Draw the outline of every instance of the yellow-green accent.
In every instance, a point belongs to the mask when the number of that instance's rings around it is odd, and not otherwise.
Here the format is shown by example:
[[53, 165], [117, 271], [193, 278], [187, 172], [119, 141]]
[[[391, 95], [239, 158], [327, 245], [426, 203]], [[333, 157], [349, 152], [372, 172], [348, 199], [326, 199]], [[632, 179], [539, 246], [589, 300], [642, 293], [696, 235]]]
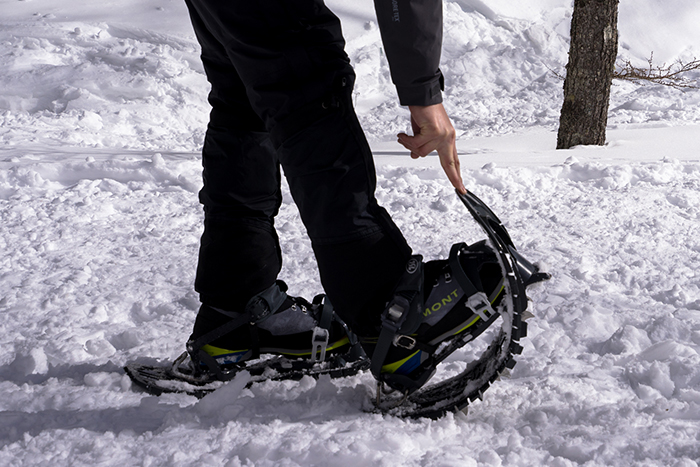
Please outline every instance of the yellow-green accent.
[[480, 318], [481, 317], [477, 315], [473, 320], [464, 327], [458, 330], [457, 332], [453, 333], [453, 335], [456, 335], [461, 333], [476, 323]]
[[[220, 348], [210, 345], [204, 345], [202, 348], [206, 353], [213, 357], [244, 352], [246, 352], [250, 349], [231, 350]], [[311, 350], [299, 352], [292, 352], [281, 350], [270, 352], [268, 353], [278, 353], [283, 355], [296, 356], [296, 357], [303, 356], [311, 356]], [[349, 343], [350, 342], [347, 336], [342, 339], [328, 346], [326, 350], [331, 351]]]
[[246, 352], [250, 349], [232, 350], [220, 348], [210, 345], [204, 345], [202, 348], [206, 353], [213, 357], [215, 357], [223, 355], [239, 353]]
[[[344, 338], [330, 345], [325, 350], [330, 351], [340, 347], [348, 343], [349, 343], [349, 339], [345, 336]], [[311, 355], [311, 351], [307, 351], [298, 353], [285, 351], [278, 352], [285, 355], [294, 356], [304, 356]]]

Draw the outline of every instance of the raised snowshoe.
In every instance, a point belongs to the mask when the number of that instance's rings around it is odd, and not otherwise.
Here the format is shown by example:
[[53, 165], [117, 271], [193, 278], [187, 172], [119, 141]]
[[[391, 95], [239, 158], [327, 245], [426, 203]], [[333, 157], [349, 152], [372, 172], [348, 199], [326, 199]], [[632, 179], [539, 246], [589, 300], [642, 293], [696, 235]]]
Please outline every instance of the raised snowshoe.
[[[453, 245], [448, 260], [423, 263], [420, 256], [412, 257], [384, 312], [379, 336], [375, 339], [363, 339], [363, 345], [371, 358], [371, 370], [378, 382], [376, 406], [381, 411], [407, 417], [438, 417], [449, 411], [463, 409], [493, 383], [503, 371], [515, 365], [514, 355], [523, 351], [517, 341], [526, 335], [527, 326], [523, 319], [528, 301], [525, 291], [526, 287], [550, 278], [517, 252], [504, 226], [488, 207], [472, 193], [457, 194], [489, 239], [469, 246], [464, 243]], [[500, 332], [496, 333], [487, 349], [477, 360], [469, 362], [466, 369], [456, 376], [431, 385], [425, 384], [433, 375], [439, 363], [487, 329], [501, 316]], [[381, 400], [386, 385], [396, 393]]]

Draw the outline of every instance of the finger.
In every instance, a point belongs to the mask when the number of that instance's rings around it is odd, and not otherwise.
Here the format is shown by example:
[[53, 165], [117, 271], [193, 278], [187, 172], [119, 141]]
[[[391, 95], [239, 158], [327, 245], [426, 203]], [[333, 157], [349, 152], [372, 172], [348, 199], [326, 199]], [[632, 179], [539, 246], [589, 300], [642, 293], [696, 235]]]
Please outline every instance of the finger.
[[442, 167], [452, 185], [462, 194], [467, 193], [461, 176], [460, 163], [456, 148], [456, 144], [453, 144], [446, 150], [439, 154]]
[[399, 134], [398, 137], [398, 142], [405, 148], [411, 152], [411, 157], [416, 158], [423, 156], [421, 155], [419, 147], [415, 143], [415, 138], [411, 136], [404, 134]]
[[421, 133], [421, 128], [419, 124], [415, 120], [413, 115], [412, 114], [410, 119], [412, 130], [414, 135], [417, 135]]

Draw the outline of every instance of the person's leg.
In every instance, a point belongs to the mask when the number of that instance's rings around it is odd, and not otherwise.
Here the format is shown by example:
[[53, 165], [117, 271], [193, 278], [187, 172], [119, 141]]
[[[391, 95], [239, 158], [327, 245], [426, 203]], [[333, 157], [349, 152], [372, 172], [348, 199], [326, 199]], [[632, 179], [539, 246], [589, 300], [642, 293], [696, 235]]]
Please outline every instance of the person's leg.
[[249, 104], [244, 86], [220, 43], [210, 33], [194, 10], [191, 15], [193, 26], [202, 47], [202, 60], [206, 74], [212, 86], [209, 98], [212, 110], [202, 153], [204, 185], [199, 197], [205, 212], [205, 229], [202, 237], [195, 286], [204, 304], [228, 310], [242, 309], [250, 298], [274, 283], [281, 268], [281, 254], [273, 220], [281, 203], [279, 162], [263, 123]]
[[[379, 318], [411, 255], [411, 251], [401, 233], [385, 210], [379, 206], [374, 195], [376, 184], [375, 171], [371, 151], [358, 122], [351, 101], [351, 76], [346, 76], [344, 86], [335, 87], [325, 101], [318, 104], [315, 109], [305, 109], [297, 113], [292, 123], [284, 122], [276, 126], [272, 132], [290, 189], [312, 242], [324, 289], [339, 313], [356, 333], [361, 336], [376, 335], [379, 325]], [[300, 129], [295, 122], [310, 120]]]
[[242, 132], [233, 131], [212, 121], [209, 125], [203, 150], [203, 168], [204, 186], [200, 193], [200, 200], [204, 207], [205, 217], [195, 287], [204, 303], [229, 310], [242, 309], [250, 298], [274, 283], [281, 268], [281, 254], [278, 238], [274, 228], [274, 220], [281, 198], [279, 184], [279, 167], [266, 133]]
[[[259, 0], [252, 2], [220, 2], [213, 0], [186, 0], [203, 32], [197, 34], [203, 44], [205, 68], [214, 88], [210, 97], [214, 108], [205, 151], [225, 160], [232, 153], [238, 161], [267, 147], [255, 160], [279, 159], [313, 246], [325, 291], [339, 314], [361, 338], [362, 345], [372, 361], [371, 370], [377, 379], [403, 391], [413, 391], [434, 373], [436, 353], [443, 343], [467, 332], [464, 343], [491, 324], [506, 291], [496, 255], [485, 245], [453, 246], [450, 259], [424, 264], [420, 256], [411, 257], [411, 251], [392, 219], [375, 201], [375, 172], [371, 153], [352, 106], [351, 93], [354, 75], [345, 55], [339, 21], [319, 0]], [[252, 283], [231, 284], [241, 295], [225, 293], [227, 280], [238, 280], [236, 272], [217, 283], [224, 270], [261, 267], [245, 249], [253, 246], [269, 253], [270, 264], [252, 272], [270, 282], [279, 270], [279, 249], [271, 221], [279, 205], [277, 165], [267, 167], [261, 175], [253, 171], [239, 182], [243, 188], [250, 177], [274, 179], [255, 214], [242, 223], [239, 210], [256, 204], [248, 197], [241, 203], [227, 191], [230, 172], [239, 169], [224, 162], [218, 190], [203, 189], [202, 202], [214, 206], [223, 192], [227, 209], [208, 209], [208, 222], [219, 227], [218, 216], [244, 227], [240, 238], [227, 234], [217, 237], [214, 250], [229, 251], [210, 269], [205, 254], [198, 277], [198, 291], [208, 300], [218, 296], [228, 309], [223, 312], [204, 307], [226, 329], [249, 317], [227, 312], [240, 310], [246, 299], [261, 291]], [[239, 342], [243, 349], [202, 349], [208, 333], [198, 339], [195, 323], [194, 342], [189, 344], [216, 375], [224, 351], [224, 363], [236, 363], [251, 357], [253, 338], [248, 342], [245, 333], [227, 342]], [[241, 107], [219, 103], [229, 75], [234, 78]], [[286, 324], [278, 334], [264, 334], [271, 346], [267, 348], [271, 353], [282, 353], [275, 347], [288, 330]], [[241, 140], [237, 127], [252, 131], [267, 130], [261, 140]], [[218, 129], [218, 108], [232, 109], [230, 118]], [[261, 246], [244, 236], [256, 226], [263, 239]], [[218, 60], [208, 62], [206, 40], [214, 42]], [[246, 328], [252, 336], [270, 320]], [[240, 115], [248, 115], [256, 128], [250, 129]], [[205, 178], [219, 181], [219, 172], [205, 174]], [[245, 150], [245, 141], [253, 141], [255, 148]], [[397, 328], [395, 319], [410, 325]], [[217, 284], [216, 294], [209, 291], [210, 284]], [[247, 197], [255, 187], [242, 190]], [[236, 208], [229, 209], [232, 197]]]
[[[276, 280], [281, 267], [281, 252], [273, 222], [281, 203], [279, 161], [263, 122], [252, 109], [244, 86], [219, 40], [213, 36], [189, 1], [193, 26], [202, 47], [202, 63], [212, 87], [209, 97], [212, 110], [203, 150], [204, 186], [199, 195], [205, 211], [205, 229], [202, 239], [195, 287], [202, 302], [188, 346], [190, 353], [216, 369], [217, 364], [234, 363], [268, 352], [297, 355], [310, 355], [316, 323], [310, 312], [313, 306], [302, 298], [286, 296], [286, 285]], [[247, 322], [225, 332], [221, 331], [239, 316], [249, 302], [256, 300], [262, 294], [273, 302], [274, 317], [251, 327]], [[330, 331], [327, 348], [329, 352], [344, 351], [348, 342], [344, 328], [336, 321], [322, 325]]]
[[[212, 109], [202, 152], [204, 186], [200, 192], [200, 201], [204, 207], [204, 230], [201, 240], [195, 288], [199, 293], [202, 304], [195, 321], [189, 344], [193, 353], [208, 352], [223, 356], [224, 361], [232, 362], [251, 357], [259, 344], [259, 335], [253, 343], [249, 326], [243, 325], [223, 338], [203, 338], [231, 321], [231, 313], [241, 312], [252, 297], [274, 285], [281, 267], [281, 252], [274, 226], [274, 218], [281, 203], [279, 162], [263, 122], [251, 108], [243, 85], [224, 48], [208, 30], [195, 10], [191, 8], [191, 20], [202, 49], [202, 62], [208, 79], [212, 86], [209, 98]], [[223, 352], [213, 349], [226, 348]]]
[[376, 182], [371, 152], [352, 108], [351, 93], [354, 75], [345, 52], [339, 21], [319, 0], [276, 0], [224, 3], [207, 0], [190, 0], [189, 4], [218, 43], [223, 44], [227, 56], [244, 84], [249, 102], [272, 136], [273, 143], [314, 248], [324, 289], [341, 316], [359, 334], [376, 334], [380, 315], [410, 255], [410, 248], [384, 209], [378, 206], [374, 194]]

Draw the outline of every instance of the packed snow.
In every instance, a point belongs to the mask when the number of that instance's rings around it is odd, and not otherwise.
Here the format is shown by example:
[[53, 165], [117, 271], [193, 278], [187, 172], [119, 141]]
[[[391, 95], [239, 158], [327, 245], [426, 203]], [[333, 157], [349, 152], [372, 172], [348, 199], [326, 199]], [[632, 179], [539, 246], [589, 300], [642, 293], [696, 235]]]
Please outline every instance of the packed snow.
[[[468, 411], [434, 420], [404, 420], [367, 412], [374, 384], [368, 372], [347, 379], [265, 383], [246, 389], [241, 377], [201, 400], [182, 395], [151, 397], [131, 385], [121, 368], [128, 361], [166, 362], [182, 352], [199, 304], [193, 286], [202, 215], [196, 194], [201, 184], [199, 152], [207, 120], [207, 86], [184, 4], [177, 0], [64, 1], [48, 0], [0, 0], [0, 396], [0, 464], [9, 466], [152, 465], [262, 466], [369, 465], [394, 466], [651, 466], [698, 467], [700, 455], [700, 90], [614, 83], [606, 146], [554, 150], [568, 45], [572, 0], [446, 0], [443, 66], [447, 84], [445, 103], [457, 128], [465, 183], [501, 217], [523, 255], [554, 275], [550, 282], [530, 291], [532, 317], [523, 352], [510, 376], [495, 383]], [[408, 130], [407, 111], [397, 105], [370, 0], [350, 2], [329, 2], [343, 20], [348, 50], [359, 77], [354, 99], [378, 163], [378, 195], [414, 248], [429, 259], [446, 256], [452, 243], [484, 238], [459, 203], [434, 156], [413, 162], [395, 141], [396, 132]], [[639, 0], [620, 4], [620, 55], [642, 66], [652, 52], [660, 64], [700, 57], [700, 4], [695, 0]], [[282, 276], [293, 293], [310, 297], [322, 291], [310, 245], [287, 187], [277, 223], [285, 256]], [[445, 364], [445, 371], [456, 371], [474, 352], [465, 347]]]

